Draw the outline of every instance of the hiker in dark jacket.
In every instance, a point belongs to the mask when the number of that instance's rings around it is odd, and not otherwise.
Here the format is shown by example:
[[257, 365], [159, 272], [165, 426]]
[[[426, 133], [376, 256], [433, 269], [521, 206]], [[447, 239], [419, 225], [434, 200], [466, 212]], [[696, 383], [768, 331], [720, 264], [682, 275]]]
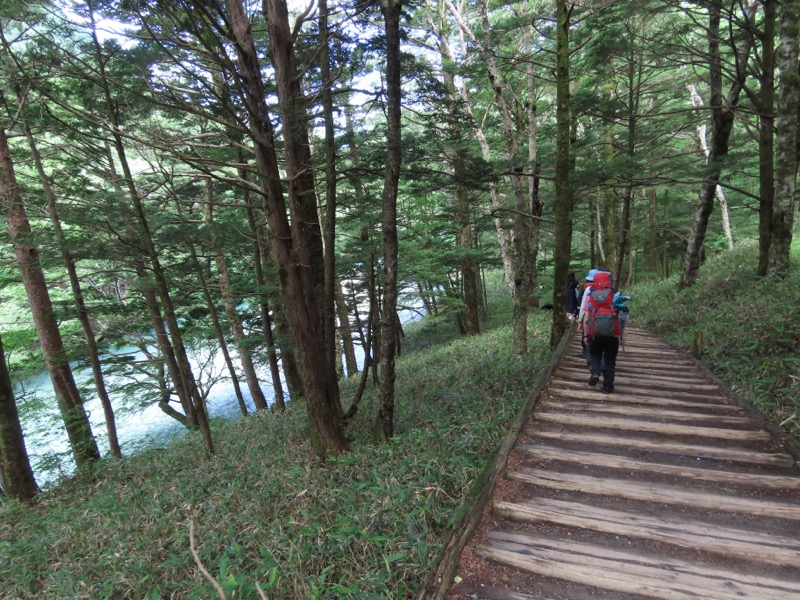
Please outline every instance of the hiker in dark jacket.
[[568, 319], [571, 320], [575, 318], [578, 314], [577, 291], [578, 282], [574, 272], [569, 272], [566, 290], [566, 311]]
[[[587, 295], [582, 308], [582, 326], [583, 340], [588, 347], [589, 353], [590, 377], [588, 382], [590, 386], [595, 386], [599, 381], [602, 374], [603, 381], [602, 393], [612, 393], [614, 388], [616, 360], [619, 349], [621, 332], [619, 323], [618, 310], [614, 305], [612, 285], [610, 276], [604, 272], [599, 272], [594, 275], [593, 286], [586, 291]], [[610, 325], [610, 329], [601, 333], [598, 328], [602, 318]], [[607, 292], [604, 296], [601, 292]]]

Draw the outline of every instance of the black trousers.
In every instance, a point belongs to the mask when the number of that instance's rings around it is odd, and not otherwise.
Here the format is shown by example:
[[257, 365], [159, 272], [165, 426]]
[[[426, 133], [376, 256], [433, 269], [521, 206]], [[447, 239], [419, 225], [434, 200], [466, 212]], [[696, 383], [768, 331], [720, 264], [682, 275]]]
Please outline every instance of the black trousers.
[[603, 388], [613, 389], [614, 385], [616, 361], [619, 349], [620, 341], [618, 337], [610, 337], [608, 338], [588, 338], [590, 371], [593, 373], [603, 374]]

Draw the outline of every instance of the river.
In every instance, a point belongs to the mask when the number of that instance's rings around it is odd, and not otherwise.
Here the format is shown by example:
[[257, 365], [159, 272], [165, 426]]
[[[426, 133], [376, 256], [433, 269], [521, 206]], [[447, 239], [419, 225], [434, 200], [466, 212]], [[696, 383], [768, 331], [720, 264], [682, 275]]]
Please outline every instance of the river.
[[[37, 483], [45, 490], [73, 471], [75, 466], [71, 456], [68, 440], [58, 408], [50, 379], [46, 370], [14, 383], [14, 391], [19, 409], [27, 450]], [[128, 456], [144, 449], [165, 446], [188, 431], [181, 424], [167, 415], [154, 403], [138, 407], [123, 388], [125, 383], [131, 383], [132, 375], [107, 374], [105, 380], [114, 409], [119, 441], [124, 455]], [[202, 387], [208, 387], [207, 405], [211, 419], [237, 419], [243, 417], [222, 355], [217, 346], [195, 348], [189, 355], [192, 371]], [[94, 385], [90, 367], [72, 362], [74, 376], [84, 399], [84, 405], [102, 455], [107, 457], [109, 448], [103, 410], [94, 390]], [[145, 354], [133, 347], [119, 349], [103, 357], [104, 364], [114, 358], [124, 357], [131, 363], [145, 360]], [[270, 405], [275, 400], [268, 364], [257, 368], [262, 390]], [[416, 308], [399, 311], [402, 324], [418, 320], [422, 312]], [[254, 412], [255, 408], [244, 378], [240, 375], [240, 388], [249, 411]], [[363, 364], [363, 354], [360, 344], [355, 344], [359, 369]], [[236, 368], [240, 371], [235, 349], [231, 348], [231, 356]], [[139, 373], [136, 380], [143, 381], [147, 378]]]

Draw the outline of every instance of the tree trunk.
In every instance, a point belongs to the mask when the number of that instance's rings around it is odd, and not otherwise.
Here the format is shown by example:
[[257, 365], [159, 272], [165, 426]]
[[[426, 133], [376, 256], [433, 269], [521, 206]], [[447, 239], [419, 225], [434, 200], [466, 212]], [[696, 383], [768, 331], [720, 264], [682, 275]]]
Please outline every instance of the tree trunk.
[[7, 229], [15, 251], [38, 337], [76, 464], [80, 467], [100, 459], [100, 454], [68, 361], [53, 310], [45, 278], [39, 260], [38, 250], [31, 242], [32, 233], [26, 212], [20, 196], [7, 139], [4, 127], [0, 127], [0, 201], [5, 211]]
[[761, 56], [762, 68], [760, 80], [760, 91], [756, 106], [759, 113], [759, 249], [758, 275], [766, 276], [769, 270], [770, 250], [772, 238], [772, 225], [775, 195], [774, 117], [775, 103], [775, 27], [777, 8], [776, 0], [761, 0], [764, 7], [764, 19]]
[[326, 344], [329, 354], [329, 368], [336, 371], [336, 361], [341, 362], [341, 353], [336, 342], [336, 289], [339, 281], [336, 276], [335, 255], [336, 203], [336, 154], [332, 89], [329, 43], [328, 12], [328, 0], [319, 0], [320, 66], [320, 74], [322, 81], [323, 118], [325, 126], [325, 198], [324, 241], [324, 299], [323, 306]]
[[381, 324], [381, 402], [373, 433], [374, 438], [385, 441], [394, 436], [395, 380], [395, 362], [397, 347], [397, 321], [396, 308], [398, 296], [397, 282], [398, 268], [397, 201], [402, 152], [401, 109], [400, 16], [403, 4], [403, 0], [381, 0], [381, 8], [384, 19], [386, 42], [387, 139], [386, 165], [382, 201], [382, 220], [384, 265], [383, 292], [383, 306]]
[[[461, 269], [463, 280], [463, 320], [464, 332], [468, 335], [476, 335], [480, 333], [479, 302], [479, 268], [475, 256], [471, 221], [472, 215], [468, 191], [462, 181], [465, 169], [464, 153], [461, 147], [461, 122], [462, 118], [454, 74], [445, 70], [443, 77], [449, 109], [449, 127], [452, 150], [449, 154], [449, 164], [455, 185], [453, 194], [456, 219], [456, 240], [461, 252]], [[450, 53], [446, 43], [446, 36], [440, 36], [439, 48], [443, 63], [447, 60]]]
[[[726, 98], [722, 90], [722, 61], [720, 47], [721, 0], [713, 0], [709, 5], [709, 26], [708, 30], [710, 107], [712, 115], [712, 130], [707, 169], [701, 184], [690, 233], [687, 242], [680, 287], [688, 287], [695, 283], [698, 275], [709, 218], [723, 166], [723, 158], [728, 154], [729, 140], [735, 117], [735, 112], [747, 73], [746, 66], [752, 42], [748, 36], [741, 42], [736, 53], [736, 76]], [[750, 13], [754, 8], [753, 3], [746, 8]]]
[[226, 5], [230, 14], [232, 40], [238, 57], [240, 79], [242, 83], [261, 186], [263, 190], [264, 212], [269, 222], [271, 247], [276, 261], [285, 306], [298, 348], [314, 451], [322, 460], [329, 454], [339, 455], [347, 450], [348, 445], [341, 426], [338, 383], [327, 359], [321, 305], [321, 294], [324, 276], [319, 226], [313, 194], [313, 181], [306, 186], [306, 178], [311, 177], [308, 161], [303, 161], [303, 142], [308, 140], [303, 116], [294, 102], [300, 98], [299, 78], [293, 67], [291, 37], [288, 30], [288, 16], [285, 3], [278, 0], [266, 0], [265, 9], [270, 28], [270, 41], [278, 84], [287, 154], [287, 173], [289, 177], [291, 224], [286, 211], [271, 123], [268, 118], [265, 91], [250, 24], [241, 0], [227, 0]]
[[108, 124], [113, 140], [114, 148], [121, 167], [129, 198], [138, 223], [145, 254], [148, 258], [151, 273], [155, 281], [155, 288], [163, 308], [163, 319], [169, 331], [180, 382], [192, 405], [192, 409], [207, 450], [213, 454], [214, 447], [204, 401], [199, 392], [191, 369], [166, 278], [151, 233], [143, 201], [136, 186], [127, 156], [122, 137], [118, 108], [112, 96], [105, 68], [106, 61], [102, 54], [102, 47], [97, 37], [94, 12], [90, 9], [91, 31], [95, 52], [96, 65], [99, 75], [98, 84], [102, 90], [107, 112]]
[[[256, 281], [258, 288], [258, 298], [262, 324], [262, 330], [267, 346], [267, 353], [275, 400], [274, 408], [281, 410], [285, 409], [285, 401], [275, 342], [270, 315], [269, 303], [263, 267], [263, 253], [268, 251], [263, 246], [261, 229], [256, 221], [255, 210], [252, 205], [250, 192], [246, 188], [243, 192], [245, 203], [247, 207], [247, 215], [252, 237], [253, 259]], [[240, 177], [246, 180], [247, 171], [242, 167], [239, 172]], [[244, 158], [240, 152], [239, 159], [240, 164], [244, 164]]]
[[[602, 265], [593, 262], [591, 267], [608, 267], [616, 264], [616, 247], [614, 241], [617, 237], [617, 223], [618, 219], [615, 188], [607, 184], [603, 192], [602, 215], [600, 206], [598, 205], [597, 229], [598, 233], [598, 248]], [[614, 144], [614, 134], [613, 125], [610, 125], [604, 135], [604, 159], [609, 168], [615, 159]]]
[[252, 356], [252, 352], [245, 335], [241, 319], [236, 309], [236, 302], [232, 288], [227, 262], [217, 236], [213, 219], [213, 189], [211, 179], [206, 179], [206, 188], [205, 221], [209, 228], [211, 247], [216, 263], [220, 290], [228, 319], [236, 343], [241, 365], [250, 393], [257, 410], [265, 410], [269, 407], [267, 401], [261, 389]]
[[[526, 60], [526, 70], [527, 96], [524, 103], [525, 114], [524, 119], [527, 131], [528, 153], [527, 161], [528, 183], [528, 202], [524, 210], [530, 213], [531, 217], [527, 225], [527, 242], [525, 251], [529, 261], [529, 280], [532, 292], [536, 289], [538, 269], [537, 263], [541, 234], [541, 220], [543, 204], [539, 191], [540, 185], [540, 163], [538, 153], [538, 135], [536, 81], [533, 60]], [[528, 16], [523, 25], [523, 35], [521, 39], [521, 54], [528, 55], [533, 47], [531, 22], [536, 18], [528, 2], [524, 2], [522, 10], [523, 14]], [[531, 306], [538, 306], [538, 295], [534, 294]]]
[[76, 267], [75, 261], [67, 245], [57, 208], [55, 194], [50, 183], [50, 178], [45, 173], [40, 154], [36, 145], [29, 125], [25, 123], [25, 132], [38, 175], [48, 200], [48, 209], [54, 229], [55, 235], [68, 276], [79, 320], [81, 324], [87, 346], [87, 351], [97, 394], [103, 410], [111, 455], [119, 459], [122, 455], [117, 433], [115, 418], [112, 404], [104, 380], [97, 341], [89, 317]]
[[347, 377], [351, 376], [359, 371], [355, 354], [352, 333], [346, 300], [342, 289], [341, 280], [337, 277], [335, 281], [335, 297], [338, 316], [339, 328], [340, 336], [342, 340], [345, 365], [347, 372]]
[[[530, 215], [530, 196], [523, 182], [522, 164], [519, 157], [520, 147], [514, 117], [504, 95], [504, 85], [502, 76], [495, 62], [495, 53], [476, 37], [464, 19], [460, 11], [451, 0], [446, 0], [447, 5], [466, 37], [478, 48], [492, 86], [494, 101], [500, 114], [506, 141], [505, 151], [510, 175], [508, 177], [514, 194], [513, 215], [513, 248], [512, 259], [514, 275], [514, 294], [513, 341], [515, 352], [522, 355], [527, 349], [527, 321], [532, 290], [534, 286], [532, 278], [532, 265], [535, 257], [531, 255], [532, 233], [532, 219]], [[480, 2], [482, 31], [485, 38], [489, 40], [491, 27], [488, 14], [488, 4], [486, 0]]]
[[780, 277], [784, 276], [790, 266], [790, 252], [793, 234], [793, 222], [796, 203], [795, 197], [797, 182], [798, 158], [798, 106], [800, 106], [800, 77], [798, 61], [798, 21], [800, 21], [800, 2], [796, 0], [783, 0], [780, 30], [780, 43], [778, 53], [778, 61], [781, 83], [777, 105], [777, 134], [776, 203], [772, 226], [772, 244], [770, 250], [770, 273]]
[[27, 501], [33, 498], [39, 491], [34, 478], [26, 448], [10, 377], [7, 367], [3, 346], [0, 338], [0, 471], [2, 475], [3, 490], [8, 495], [19, 500]]
[[[729, 249], [733, 249], [734, 245], [732, 231], [730, 221], [730, 213], [725, 195], [721, 185], [716, 185], [715, 194], [719, 204], [723, 229], [723, 233], [725, 234]], [[710, 153], [707, 141], [707, 126], [704, 124], [698, 124], [696, 132], [697, 143], [707, 163]], [[703, 102], [694, 84], [687, 84], [687, 88], [690, 93], [690, 101], [694, 107], [699, 108], [703, 106]], [[761, 190], [766, 189], [762, 181]], [[762, 170], [761, 175], [765, 176]]]
[[645, 245], [645, 271], [651, 276], [658, 273], [660, 266], [659, 254], [660, 250], [658, 223], [658, 190], [655, 186], [648, 189], [648, 233]]
[[553, 321], [550, 344], [553, 349], [558, 345], [567, 327], [565, 310], [566, 304], [566, 287], [571, 255], [572, 214], [573, 204], [570, 177], [570, 144], [569, 37], [569, 12], [566, 0], [557, 0], [557, 14], [556, 18], [557, 36], [556, 59], [556, 149], [555, 180], [556, 192], [554, 212], [555, 217], [554, 281]]
[[[231, 358], [224, 332], [217, 314], [216, 306], [212, 296], [206, 279], [203, 273], [203, 267], [200, 263], [194, 243], [189, 240], [188, 245], [190, 254], [211, 319], [224, 360], [227, 367], [236, 398], [243, 416], [247, 416], [248, 410], [242, 394], [239, 378]], [[180, 202], [176, 196], [176, 209], [182, 225], [186, 225], [183, 215], [183, 211]], [[160, 406], [165, 413], [175, 418], [177, 411], [172, 410], [164, 401]], [[179, 419], [183, 424], [189, 420]]]

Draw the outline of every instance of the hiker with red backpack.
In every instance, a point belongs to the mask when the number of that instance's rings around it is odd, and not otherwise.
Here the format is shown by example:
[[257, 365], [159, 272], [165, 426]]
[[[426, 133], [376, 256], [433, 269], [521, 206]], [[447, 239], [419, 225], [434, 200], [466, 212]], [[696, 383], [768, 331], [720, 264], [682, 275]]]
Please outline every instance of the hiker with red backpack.
[[621, 331], [618, 308], [614, 304], [615, 293], [613, 289], [610, 274], [604, 271], [599, 271], [594, 274], [592, 286], [586, 290], [585, 300], [582, 309], [582, 337], [589, 351], [588, 360], [591, 374], [588, 382], [590, 386], [595, 386], [603, 375], [603, 393], [613, 393], [616, 361], [620, 343]]

